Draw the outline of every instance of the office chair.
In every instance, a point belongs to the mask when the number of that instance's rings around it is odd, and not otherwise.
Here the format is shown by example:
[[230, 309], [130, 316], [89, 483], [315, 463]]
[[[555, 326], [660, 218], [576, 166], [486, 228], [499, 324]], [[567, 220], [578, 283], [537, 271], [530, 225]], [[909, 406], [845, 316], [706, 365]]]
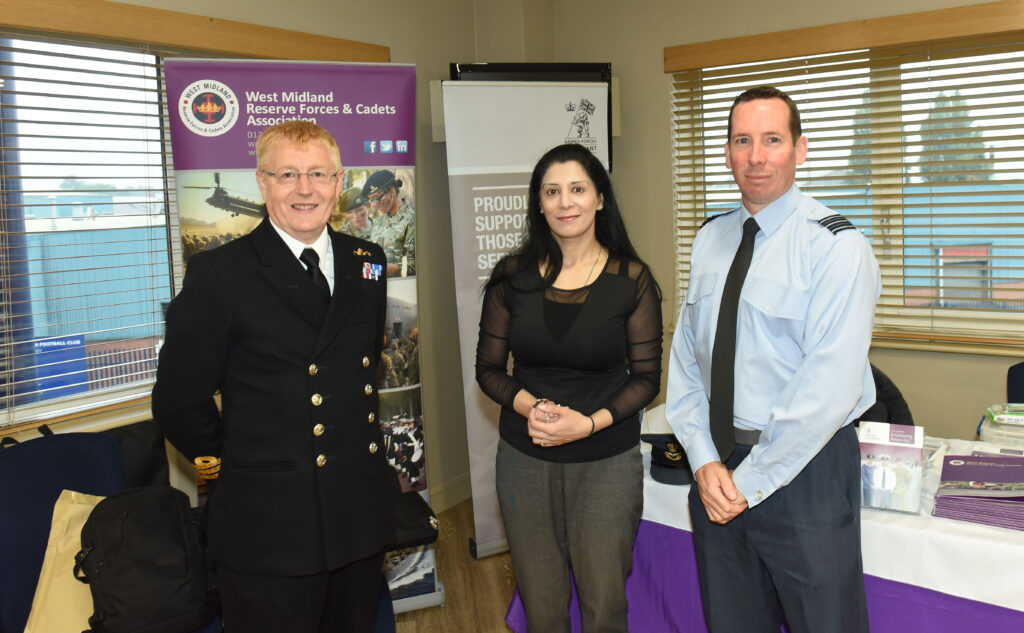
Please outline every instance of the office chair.
[[1007, 403], [1020, 403], [1024, 402], [1024, 361], [1011, 366], [1007, 371]]
[[876, 389], [876, 402], [857, 419], [858, 424], [861, 420], [870, 421], [887, 422], [892, 424], [907, 425], [913, 425], [914, 421], [909, 408], [900, 390], [890, 378], [872, 363], [871, 370]]
[[94, 495], [106, 496], [124, 489], [121, 451], [116, 437], [98, 433], [70, 433], [40, 437], [10, 446], [0, 451], [0, 503], [0, 597], [0, 633], [21, 633], [28, 619], [47, 544], [54, 505], [62, 490], [68, 488]]

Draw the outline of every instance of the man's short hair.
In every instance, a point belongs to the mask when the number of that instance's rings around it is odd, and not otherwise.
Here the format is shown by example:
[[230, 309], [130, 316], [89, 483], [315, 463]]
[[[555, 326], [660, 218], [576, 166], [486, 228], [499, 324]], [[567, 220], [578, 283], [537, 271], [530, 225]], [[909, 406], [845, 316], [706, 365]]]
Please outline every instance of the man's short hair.
[[789, 127], [794, 145], [803, 133], [798, 108], [788, 94], [772, 86], [759, 86], [747, 90], [737, 96], [732, 105], [729, 112], [727, 134], [727, 142], [731, 141], [732, 131], [732, 117], [734, 109], [740, 103], [763, 99], [780, 99], [787, 105], [789, 112]]
[[305, 145], [314, 141], [322, 142], [330, 154], [336, 158], [336, 169], [341, 169], [342, 165], [339, 148], [335, 139], [326, 129], [312, 122], [303, 120], [288, 120], [265, 129], [256, 140], [256, 149], [258, 168], [265, 168], [265, 161], [272, 147], [282, 140], [289, 141], [298, 145]]

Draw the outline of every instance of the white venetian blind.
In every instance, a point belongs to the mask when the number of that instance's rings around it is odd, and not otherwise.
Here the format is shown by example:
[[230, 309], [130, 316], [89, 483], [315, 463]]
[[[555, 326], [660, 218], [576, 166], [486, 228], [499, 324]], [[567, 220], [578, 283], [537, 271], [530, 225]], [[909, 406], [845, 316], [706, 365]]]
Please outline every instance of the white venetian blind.
[[2, 106], [0, 242], [0, 427], [123, 402], [148, 393], [156, 368], [156, 351], [163, 329], [163, 306], [172, 296], [171, 261], [179, 240], [170, 233], [169, 204], [173, 195], [159, 56], [146, 50], [0, 33], [0, 102]]
[[882, 272], [884, 288], [876, 314], [875, 345], [985, 350], [1024, 354], [1024, 45], [1024, 37], [1018, 35], [843, 52], [673, 73], [672, 97], [677, 259], [676, 297], [683, 298], [689, 271], [690, 246], [704, 218], [739, 205], [739, 193], [723, 161], [728, 109], [737, 94], [756, 85], [773, 85], [790, 94], [798, 106], [809, 145], [808, 161], [797, 172], [797, 186], [851, 220], [871, 241]]

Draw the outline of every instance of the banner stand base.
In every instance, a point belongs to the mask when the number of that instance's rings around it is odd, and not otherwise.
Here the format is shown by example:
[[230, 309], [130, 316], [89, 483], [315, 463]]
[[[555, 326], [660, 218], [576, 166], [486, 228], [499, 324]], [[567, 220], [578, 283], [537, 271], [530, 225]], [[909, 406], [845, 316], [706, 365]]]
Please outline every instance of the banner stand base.
[[508, 543], [506, 538], [499, 539], [478, 545], [474, 537], [468, 538], [469, 551], [472, 557], [477, 560], [493, 555], [499, 554], [509, 551]]

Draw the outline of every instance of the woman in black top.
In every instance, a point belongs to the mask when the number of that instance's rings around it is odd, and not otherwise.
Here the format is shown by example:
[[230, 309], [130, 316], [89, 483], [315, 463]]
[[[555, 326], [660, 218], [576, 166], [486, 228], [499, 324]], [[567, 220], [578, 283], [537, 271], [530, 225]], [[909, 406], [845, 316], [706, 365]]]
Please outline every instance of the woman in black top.
[[[486, 286], [477, 352], [476, 377], [483, 391], [502, 406], [496, 472], [498, 496], [530, 632], [569, 631], [570, 567], [580, 596], [583, 631], [627, 631], [625, 581], [631, 567], [633, 541], [642, 508], [642, 465], [639, 447], [639, 411], [656, 397], [660, 386], [662, 329], [660, 288], [629, 242], [606, 170], [586, 148], [570, 144], [553, 148], [540, 159], [531, 176], [524, 242], [498, 264]], [[506, 369], [510, 351], [515, 362], [511, 376]]]

